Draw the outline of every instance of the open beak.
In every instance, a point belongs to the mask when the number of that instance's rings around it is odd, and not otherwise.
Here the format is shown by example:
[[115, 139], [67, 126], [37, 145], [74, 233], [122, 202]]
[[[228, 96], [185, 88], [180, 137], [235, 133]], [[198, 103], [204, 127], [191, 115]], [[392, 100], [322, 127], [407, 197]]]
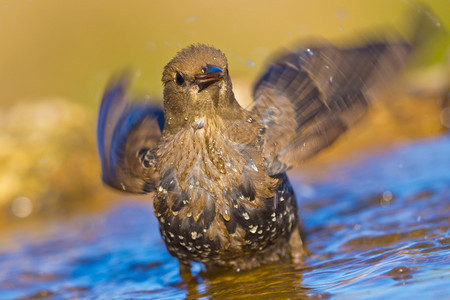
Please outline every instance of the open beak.
[[207, 64], [202, 70], [202, 73], [196, 75], [195, 78], [195, 82], [199, 87], [199, 92], [206, 88], [215, 82], [219, 81], [224, 79], [224, 75], [225, 75], [223, 70], [216, 66], [211, 65]]

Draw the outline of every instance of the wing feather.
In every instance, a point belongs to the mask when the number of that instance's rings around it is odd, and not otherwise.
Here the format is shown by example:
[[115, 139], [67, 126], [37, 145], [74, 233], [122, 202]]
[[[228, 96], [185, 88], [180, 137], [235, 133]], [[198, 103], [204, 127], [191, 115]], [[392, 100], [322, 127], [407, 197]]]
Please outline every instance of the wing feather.
[[290, 168], [298, 165], [332, 143], [365, 114], [374, 96], [375, 92], [390, 82], [401, 69], [409, 56], [412, 48], [405, 42], [376, 42], [355, 48], [343, 49], [327, 44], [303, 49], [285, 54], [273, 63], [255, 86], [253, 111], [265, 127], [262, 147], [267, 169], [270, 175], [280, 174]]
[[122, 73], [111, 81], [104, 93], [100, 107], [97, 128], [98, 149], [101, 163], [103, 181], [114, 188], [132, 193], [147, 193], [153, 191], [159, 181], [159, 174], [155, 168], [155, 161], [154, 152], [160, 139], [164, 121], [164, 115], [162, 109], [148, 101], [130, 101], [127, 91], [130, 81], [130, 74]]

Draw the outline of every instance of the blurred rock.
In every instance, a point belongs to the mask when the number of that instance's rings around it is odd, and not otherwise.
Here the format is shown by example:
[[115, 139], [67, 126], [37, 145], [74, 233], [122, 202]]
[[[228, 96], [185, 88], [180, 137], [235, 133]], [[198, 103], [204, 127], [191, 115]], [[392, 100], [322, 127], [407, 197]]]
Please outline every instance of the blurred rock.
[[[0, 212], [7, 216], [25, 217], [37, 214], [59, 214], [78, 206], [90, 209], [102, 202], [97, 200], [105, 199], [108, 192], [101, 184], [99, 166], [97, 159], [95, 135], [95, 122], [96, 112], [64, 99], [56, 98], [38, 100], [18, 103], [7, 108], [0, 108], [0, 171], [0, 206], [5, 207]], [[27, 207], [23, 207], [20, 199], [27, 199]]]

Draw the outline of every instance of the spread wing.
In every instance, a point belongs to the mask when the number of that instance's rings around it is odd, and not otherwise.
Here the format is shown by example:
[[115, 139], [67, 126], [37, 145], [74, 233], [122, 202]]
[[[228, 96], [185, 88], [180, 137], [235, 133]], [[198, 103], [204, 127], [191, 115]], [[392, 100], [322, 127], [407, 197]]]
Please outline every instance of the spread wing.
[[102, 171], [102, 178], [105, 183], [117, 189], [133, 193], [145, 193], [153, 191], [159, 180], [159, 175], [155, 168], [154, 152], [160, 139], [164, 121], [164, 115], [162, 109], [146, 101], [135, 101], [131, 102], [127, 94], [130, 78], [129, 74], [124, 73], [111, 81], [105, 91], [101, 102], [97, 127], [97, 139]]
[[410, 54], [410, 46], [405, 43], [388, 43], [370, 43], [358, 48], [342, 49], [327, 44], [304, 49], [286, 54], [273, 63], [255, 86], [254, 91], [255, 102], [252, 110], [259, 118], [265, 128], [262, 138], [262, 149], [269, 175], [278, 174], [298, 165], [305, 160], [314, 155], [334, 141], [365, 114], [376, 90], [378, 90], [394, 78]]

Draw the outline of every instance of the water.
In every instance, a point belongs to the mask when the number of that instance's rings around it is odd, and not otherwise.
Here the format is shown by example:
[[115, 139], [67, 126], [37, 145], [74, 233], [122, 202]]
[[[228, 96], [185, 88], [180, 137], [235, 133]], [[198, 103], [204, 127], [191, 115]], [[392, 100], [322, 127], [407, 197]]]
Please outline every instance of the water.
[[4, 248], [0, 253], [0, 283], [1, 299], [72, 299], [76, 298], [115, 299], [175, 299], [179, 298], [248, 299], [294, 299], [310, 297], [314, 299], [334, 299], [364, 298], [368, 299], [401, 298], [442, 299], [448, 297], [450, 277], [450, 136], [420, 140], [380, 154], [368, 154], [365, 158], [333, 165], [325, 177], [312, 181], [306, 172], [297, 172], [290, 177], [298, 196], [302, 219], [306, 230], [308, 246], [311, 253], [303, 265], [294, 265], [286, 261], [241, 273], [225, 271], [218, 274], [204, 273], [199, 265], [194, 266], [197, 282], [183, 283], [178, 274], [177, 261], [168, 254], [160, 237], [150, 204], [130, 199], [122, 199], [105, 212], [78, 216], [69, 220], [48, 222], [39, 240], [25, 237], [18, 239], [16, 233], [2, 239], [6, 241], [15, 235], [15, 248]]

